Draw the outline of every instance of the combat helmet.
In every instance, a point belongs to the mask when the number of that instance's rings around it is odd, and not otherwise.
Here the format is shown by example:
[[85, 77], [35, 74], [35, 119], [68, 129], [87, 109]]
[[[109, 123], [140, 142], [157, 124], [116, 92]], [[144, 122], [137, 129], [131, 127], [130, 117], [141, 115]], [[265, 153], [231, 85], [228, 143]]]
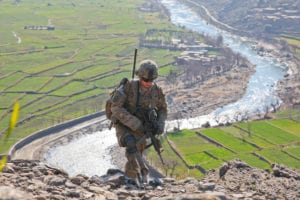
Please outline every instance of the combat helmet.
[[153, 80], [157, 78], [158, 76], [158, 69], [157, 65], [154, 61], [150, 60], [145, 60], [141, 62], [139, 67], [136, 71], [136, 75], [140, 78], [144, 78], [149, 80]]

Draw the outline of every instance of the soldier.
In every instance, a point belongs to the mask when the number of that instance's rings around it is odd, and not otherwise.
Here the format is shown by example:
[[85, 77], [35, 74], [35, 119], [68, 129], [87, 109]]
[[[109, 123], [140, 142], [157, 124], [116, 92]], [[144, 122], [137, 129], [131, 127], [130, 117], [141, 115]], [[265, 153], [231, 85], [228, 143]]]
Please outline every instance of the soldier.
[[112, 113], [111, 119], [116, 129], [116, 134], [118, 141], [120, 147], [126, 147], [126, 154], [127, 162], [125, 165], [125, 174], [130, 181], [134, 184], [147, 183], [149, 171], [147, 166], [143, 158], [143, 152], [146, 146], [146, 142], [145, 140], [141, 142], [141, 139], [145, 133], [145, 120], [144, 116], [146, 111], [153, 108], [157, 113], [156, 134], [163, 134], [165, 122], [167, 115], [167, 106], [163, 92], [161, 88], [154, 81], [158, 76], [158, 68], [156, 63], [150, 60], [145, 60], [140, 63], [139, 69], [134, 73], [139, 77], [139, 80], [133, 80], [129, 81], [124, 85], [118, 88], [111, 99], [112, 103], [111, 109]]

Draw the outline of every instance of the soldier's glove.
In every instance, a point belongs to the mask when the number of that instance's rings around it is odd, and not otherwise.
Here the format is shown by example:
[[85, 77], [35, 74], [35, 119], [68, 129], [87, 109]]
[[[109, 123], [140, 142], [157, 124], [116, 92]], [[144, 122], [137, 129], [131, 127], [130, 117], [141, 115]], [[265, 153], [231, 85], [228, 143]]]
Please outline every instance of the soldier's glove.
[[158, 135], [162, 133], [163, 131], [163, 127], [162, 130], [160, 125], [157, 121], [153, 121], [151, 122], [146, 122], [145, 125], [145, 129], [151, 131], [153, 135]]
[[153, 126], [153, 133], [154, 135], [158, 135], [161, 134], [160, 125], [157, 121], [154, 121], [152, 122]]
[[153, 131], [154, 128], [153, 123], [149, 122], [145, 122], [144, 124], [145, 130], [149, 131]]
[[159, 124], [158, 122], [158, 127], [157, 132], [159, 135], [163, 134], [164, 130], [164, 125], [163, 124]]
[[155, 125], [156, 129], [155, 130], [156, 134], [159, 135], [163, 134], [165, 125], [163, 121], [163, 123], [159, 121], [155, 121]]

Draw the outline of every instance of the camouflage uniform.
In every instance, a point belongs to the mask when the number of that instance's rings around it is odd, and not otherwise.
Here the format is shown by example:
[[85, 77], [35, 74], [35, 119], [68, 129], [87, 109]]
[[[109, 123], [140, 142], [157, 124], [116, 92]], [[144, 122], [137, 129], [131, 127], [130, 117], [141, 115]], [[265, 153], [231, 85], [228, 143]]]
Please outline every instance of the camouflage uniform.
[[[127, 162], [125, 166], [125, 173], [128, 177], [136, 179], [140, 175], [144, 176], [148, 174], [148, 168], [143, 159], [142, 154], [146, 146], [146, 142], [138, 143], [137, 142], [144, 134], [144, 120], [141, 112], [146, 109], [153, 108], [157, 111], [158, 117], [158, 125], [161, 134], [163, 132], [165, 120], [167, 116], [167, 106], [163, 92], [161, 88], [157, 84], [153, 83], [153, 86], [144, 92], [141, 89], [139, 80], [131, 80], [122, 87], [118, 89], [112, 98], [112, 105], [111, 109], [112, 113], [112, 120], [116, 129], [116, 133], [119, 145], [122, 147], [126, 147], [126, 152]], [[138, 74], [141, 79], [140, 74]]]

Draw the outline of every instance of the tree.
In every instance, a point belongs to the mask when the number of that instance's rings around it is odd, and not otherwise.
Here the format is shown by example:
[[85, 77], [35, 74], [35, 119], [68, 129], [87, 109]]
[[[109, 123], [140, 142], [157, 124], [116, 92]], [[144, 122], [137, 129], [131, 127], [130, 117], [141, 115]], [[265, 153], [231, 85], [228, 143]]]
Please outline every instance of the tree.
[[242, 120], [242, 113], [241, 112], [237, 112], [234, 114], [234, 118], [235, 122], [243, 121]]
[[166, 176], [170, 175], [168, 176], [172, 177], [174, 176], [174, 174], [175, 170], [178, 165], [179, 164], [177, 160], [169, 160], [165, 161], [164, 169], [165, 175]]
[[247, 131], [249, 136], [251, 137], [251, 124], [248, 120], [246, 121], [247, 125]]
[[174, 88], [177, 81], [177, 74], [174, 70], [170, 70], [169, 73], [166, 78], [167, 81], [172, 84], [173, 88]]
[[239, 66], [240, 65], [240, 61], [242, 58], [241, 54], [239, 53], [234, 54], [236, 55], [236, 65]]
[[278, 106], [279, 104], [279, 100], [277, 100], [276, 103], [271, 103], [272, 111], [272, 112], [276, 112], [278, 110], [276, 109], [280, 107]]
[[182, 117], [182, 113], [178, 111], [177, 111], [175, 115], [175, 119], [177, 124], [177, 127], [174, 127], [174, 130], [178, 130], [179, 132], [182, 122], [181, 121]]
[[264, 119], [267, 119], [268, 117], [268, 116], [270, 109], [268, 105], [265, 105], [263, 109], [264, 109]]
[[258, 117], [261, 118], [261, 111], [257, 108], [255, 112]]
[[221, 120], [220, 114], [219, 116], [218, 114], [214, 116], [214, 119], [218, 125], [222, 125], [220, 123], [220, 118]]
[[211, 126], [208, 120], [206, 123], [205, 121], [205, 123], [201, 125], [201, 127], [208, 128]]
[[283, 39], [280, 40], [281, 49], [282, 51], [286, 51], [289, 52], [290, 50], [289, 45], [287, 41]]

